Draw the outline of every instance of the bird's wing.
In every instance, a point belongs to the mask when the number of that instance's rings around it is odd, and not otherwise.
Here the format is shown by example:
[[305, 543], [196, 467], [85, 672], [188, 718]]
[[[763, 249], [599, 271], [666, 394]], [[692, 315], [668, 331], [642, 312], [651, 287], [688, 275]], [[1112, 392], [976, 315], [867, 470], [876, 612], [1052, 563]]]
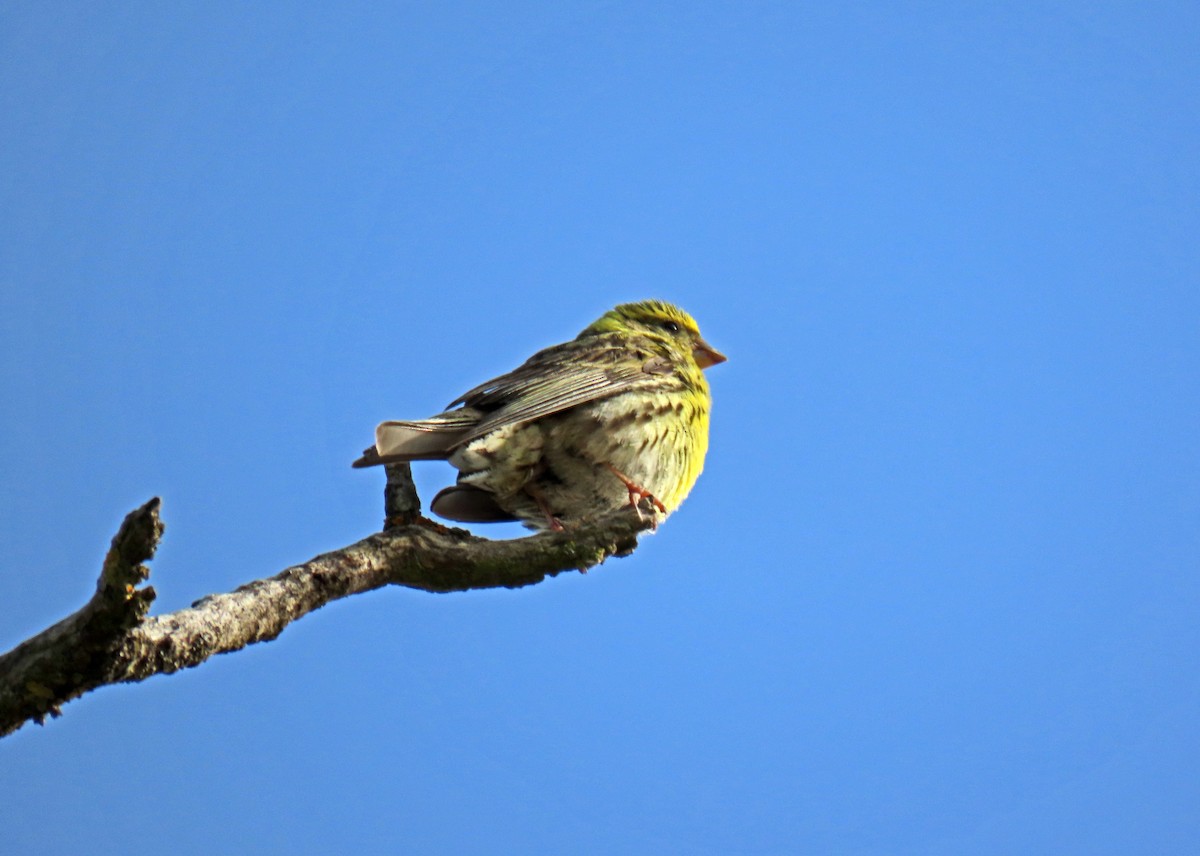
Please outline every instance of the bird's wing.
[[500, 427], [528, 422], [589, 402], [605, 398], [649, 384], [660, 385], [673, 368], [668, 360], [651, 352], [641, 351], [624, 341], [597, 342], [594, 337], [591, 341], [577, 340], [539, 352], [518, 369], [480, 385], [451, 403], [451, 407], [460, 404], [487, 413], [476, 426], [459, 439], [460, 443], [470, 442]]

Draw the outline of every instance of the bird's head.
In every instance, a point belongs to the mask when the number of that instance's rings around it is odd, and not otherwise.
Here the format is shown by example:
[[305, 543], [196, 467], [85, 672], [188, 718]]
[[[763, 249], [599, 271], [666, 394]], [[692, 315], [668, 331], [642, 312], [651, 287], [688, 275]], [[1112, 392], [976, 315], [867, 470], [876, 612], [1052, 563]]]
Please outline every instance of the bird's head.
[[673, 347], [685, 352], [691, 352], [698, 366], [703, 369], [726, 361], [726, 357], [706, 342], [701, 336], [695, 320], [686, 312], [680, 308], [664, 301], [649, 300], [618, 305], [584, 330], [581, 336], [615, 332], [641, 335], [670, 342]]

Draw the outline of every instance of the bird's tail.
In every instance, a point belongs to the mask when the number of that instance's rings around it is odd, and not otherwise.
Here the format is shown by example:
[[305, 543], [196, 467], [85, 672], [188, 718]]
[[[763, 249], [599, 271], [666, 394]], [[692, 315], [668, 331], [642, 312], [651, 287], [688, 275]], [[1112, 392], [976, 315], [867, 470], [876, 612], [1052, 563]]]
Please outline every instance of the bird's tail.
[[467, 409], [447, 412], [421, 421], [386, 421], [377, 426], [375, 445], [365, 450], [362, 457], [353, 462], [352, 466], [358, 468], [374, 466], [390, 463], [418, 460], [446, 460], [468, 431], [478, 423], [478, 414]]

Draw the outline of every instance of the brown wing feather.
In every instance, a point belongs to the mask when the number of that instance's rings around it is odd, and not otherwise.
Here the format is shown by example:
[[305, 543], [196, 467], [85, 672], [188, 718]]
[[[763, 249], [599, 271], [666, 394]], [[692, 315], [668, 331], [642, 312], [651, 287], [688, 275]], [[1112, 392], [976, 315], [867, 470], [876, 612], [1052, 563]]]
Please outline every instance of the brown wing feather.
[[460, 404], [484, 412], [484, 417], [459, 439], [460, 443], [470, 442], [500, 427], [532, 421], [582, 404], [616, 395], [649, 383], [661, 386], [663, 379], [663, 365], [670, 362], [652, 342], [615, 335], [604, 335], [575, 340], [539, 352], [517, 369], [479, 385], [451, 403], [451, 407]]

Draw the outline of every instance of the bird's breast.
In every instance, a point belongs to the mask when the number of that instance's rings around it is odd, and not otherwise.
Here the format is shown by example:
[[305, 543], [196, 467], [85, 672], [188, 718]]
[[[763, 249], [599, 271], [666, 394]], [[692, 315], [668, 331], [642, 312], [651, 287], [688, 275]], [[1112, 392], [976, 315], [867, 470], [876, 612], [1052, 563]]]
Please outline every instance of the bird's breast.
[[[652, 493], [670, 510], [674, 510], [685, 498], [701, 472], [708, 443], [708, 400], [704, 397], [659, 394], [643, 395], [629, 394], [590, 405], [587, 416], [592, 428], [582, 440], [580, 451], [593, 465], [610, 464], [634, 482]], [[612, 492], [619, 497], [625, 490], [615, 478]]]

